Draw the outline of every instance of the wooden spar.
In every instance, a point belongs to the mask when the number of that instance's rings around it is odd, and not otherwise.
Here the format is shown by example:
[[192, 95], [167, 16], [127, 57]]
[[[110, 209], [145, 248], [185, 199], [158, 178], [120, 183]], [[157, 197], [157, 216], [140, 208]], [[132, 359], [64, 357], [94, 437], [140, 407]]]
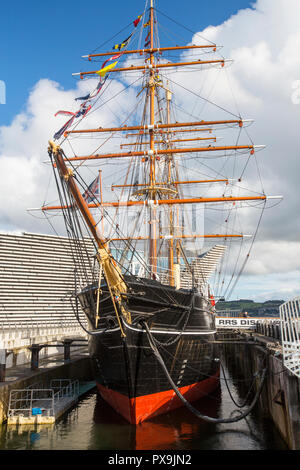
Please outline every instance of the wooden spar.
[[[170, 134], [189, 132], [207, 132], [211, 133], [213, 129], [212, 128], [202, 129], [196, 128], [198, 129], [185, 129], [169, 131], [169, 135]], [[127, 138], [131, 136], [149, 135], [149, 132], [145, 132], [141, 131], [137, 133], [130, 133], [125, 136]], [[157, 132], [155, 132], [156, 135], [160, 135], [165, 133], [161, 130]]]
[[[206, 126], [228, 124], [238, 124], [241, 128], [243, 125], [243, 120], [240, 119], [236, 120], [209, 121], [187, 122], [181, 123], [159, 124], [155, 124], [153, 130], [160, 129], [164, 129], [184, 127], [197, 126]], [[149, 126], [137, 125], [139, 126], [128, 126], [108, 128], [104, 128], [100, 127], [96, 129], [77, 130], [67, 131], [64, 134], [65, 137], [70, 134], [89, 133], [117, 132], [120, 131], [143, 130], [145, 131], [147, 129], [149, 132]]]
[[[217, 182], [224, 182], [228, 185], [228, 179], [210, 179], [208, 180], [201, 180], [181, 181], [161, 182], [156, 182], [157, 187], [158, 186], [171, 185], [178, 186], [176, 185], [187, 184], [210, 183]], [[116, 188], [122, 188], [131, 187], [135, 188], [136, 187], [145, 187], [148, 185], [145, 183], [143, 184], [134, 184], [116, 185], [112, 185], [111, 188], [112, 190]]]
[[[199, 65], [216, 64], [220, 64], [225, 65], [225, 59], [218, 59], [216, 60], [209, 60], [201, 61], [202, 60], [195, 61], [191, 61], [174, 63], [154, 64], [153, 60], [150, 67], [146, 65], [140, 66], [136, 66], [122, 67], [111, 69], [109, 73], [117, 72], [140, 71], [144, 71], [149, 70], [153, 72], [159, 69], [175, 67], [186, 66]], [[84, 72], [80, 72], [72, 75], [78, 75], [82, 78], [88, 75], [94, 75], [100, 71], [94, 70], [95, 71]], [[153, 57], [152, 53], [149, 54]]]
[[[156, 48], [140, 49], [125, 51], [122, 52], [122, 55], [125, 55], [139, 53], [152, 53], [170, 51], [178, 50], [197, 49], [204, 49], [211, 48], [216, 51], [217, 46], [215, 45], [193, 45], [191, 46], [183, 46]], [[94, 57], [98, 57], [114, 55], [116, 54], [116, 50], [112, 52], [101, 53], [95, 54], [89, 54], [85, 56], [82, 57], [84, 58], [88, 58], [90, 61], [90, 58]]]
[[[157, 205], [165, 205], [182, 204], [205, 203], [231, 202], [251, 201], [260, 200], [266, 200], [266, 196], [249, 196], [245, 197], [227, 197], [199, 198], [177, 199], [170, 199], [156, 200], [155, 203]], [[140, 205], [144, 205], [149, 206], [151, 201], [121, 201], [119, 202], [109, 202], [103, 203], [103, 207], [128, 207]], [[89, 207], [93, 207], [92, 203]], [[94, 206], [97, 207], [98, 203]]]
[[86, 223], [94, 238], [97, 244], [99, 249], [108, 250], [107, 244], [105, 240], [99, 233], [97, 229], [97, 224], [93, 216], [88, 209], [88, 205], [82, 195], [78, 188], [74, 178], [73, 173], [66, 165], [62, 156], [62, 153], [59, 147], [52, 142], [49, 142], [49, 152], [51, 152], [55, 159], [55, 161], [61, 175], [67, 183], [71, 193], [76, 202], [77, 205], [84, 218]]
[[[233, 197], [229, 196], [229, 197], [198, 198], [176, 199], [170, 199], [156, 200], [154, 204], [158, 205], [184, 204], [205, 203], [232, 202], [252, 201], [266, 200], [268, 196], [255, 196]], [[143, 206], [147, 206], [154, 202], [146, 200], [147, 201], [130, 201], [108, 202], [102, 202], [103, 207], [120, 207]], [[67, 209], [69, 206], [43, 206], [42, 209], [44, 211], [52, 210]], [[96, 208], [100, 206], [100, 202], [88, 204], [88, 208]]]
[[[242, 234], [196, 234], [194, 235], [173, 235], [172, 238], [175, 239], [186, 239], [205, 238], [209, 239], [216, 238], [242, 238], [245, 236]], [[146, 240], [150, 238], [148, 237], [139, 236], [135, 237], [113, 238], [108, 239], [111, 241], [127, 241], [131, 240], [133, 241]], [[159, 239], [168, 241], [170, 237], [161, 235]]]
[[[216, 137], [199, 137], [201, 138], [182, 139], [171, 140], [165, 141], [164, 140], [158, 141], [154, 141], [155, 144], [165, 144], [181, 142], [197, 141], [210, 140], [214, 140], [212, 141], [216, 142]], [[120, 144], [120, 148], [122, 148], [128, 146], [147, 145], [149, 145], [149, 142], [133, 142], [135, 143]]]
[[[149, 155], [155, 158], [156, 155], [181, 154], [186, 153], [205, 152], [235, 150], [254, 150], [255, 146], [251, 145], [247, 145], [241, 146], [229, 146], [211, 147], [187, 148], [165, 149], [159, 149], [155, 150], [151, 149], [154, 153]], [[144, 157], [148, 156], [148, 151], [131, 151], [133, 152], [122, 153], [100, 154], [85, 156], [70, 157], [65, 159], [65, 161], [76, 161], [93, 160], [111, 158], [137, 157]]]

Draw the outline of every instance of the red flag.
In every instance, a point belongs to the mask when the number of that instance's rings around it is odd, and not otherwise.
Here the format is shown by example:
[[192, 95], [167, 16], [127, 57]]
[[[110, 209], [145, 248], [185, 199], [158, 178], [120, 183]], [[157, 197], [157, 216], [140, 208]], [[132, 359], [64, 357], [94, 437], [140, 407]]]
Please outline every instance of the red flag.
[[142, 15], [139, 15], [137, 19], [133, 22], [133, 23], [136, 28], [139, 23], [142, 17]]
[[121, 54], [117, 54], [111, 57], [105, 61], [102, 65], [101, 69], [102, 69], [106, 66], [107, 62], [115, 60], [119, 58], [122, 54], [120, 53]]

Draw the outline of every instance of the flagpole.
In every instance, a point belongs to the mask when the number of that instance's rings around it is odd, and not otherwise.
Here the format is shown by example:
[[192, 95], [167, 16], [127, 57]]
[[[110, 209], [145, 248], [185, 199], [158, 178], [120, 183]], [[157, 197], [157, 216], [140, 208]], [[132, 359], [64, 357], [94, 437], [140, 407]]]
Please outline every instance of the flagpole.
[[102, 170], [99, 170], [99, 184], [100, 194], [101, 212], [101, 222], [102, 234], [104, 234], [104, 220], [103, 207], [102, 203], [103, 203], [102, 183]]

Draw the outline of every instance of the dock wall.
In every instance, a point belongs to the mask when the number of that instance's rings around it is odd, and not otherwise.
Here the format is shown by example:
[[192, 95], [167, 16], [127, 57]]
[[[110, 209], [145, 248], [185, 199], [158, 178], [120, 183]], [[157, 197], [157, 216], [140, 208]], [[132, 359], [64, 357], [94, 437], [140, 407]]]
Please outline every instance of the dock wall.
[[[267, 361], [267, 373], [264, 386], [259, 401], [260, 412], [265, 418], [271, 419], [287, 445], [292, 450], [300, 450], [300, 382], [299, 378], [287, 370], [283, 365], [281, 349], [279, 344], [254, 333], [245, 333], [244, 340], [248, 339], [250, 344], [225, 344], [220, 346], [220, 353], [228, 368], [234, 377], [240, 376], [245, 378], [252, 377], [258, 371], [262, 371], [265, 356]], [[256, 391], [259, 384], [258, 379], [256, 382]], [[231, 341], [235, 338], [232, 336]]]

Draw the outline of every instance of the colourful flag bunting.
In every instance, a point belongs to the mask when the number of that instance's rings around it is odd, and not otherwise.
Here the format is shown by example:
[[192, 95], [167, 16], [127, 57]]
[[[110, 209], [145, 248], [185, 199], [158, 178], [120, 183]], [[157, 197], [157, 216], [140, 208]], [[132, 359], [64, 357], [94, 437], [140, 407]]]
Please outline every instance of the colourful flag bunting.
[[[121, 56], [121, 54], [117, 54], [106, 60], [103, 64], [100, 70], [96, 72], [96, 73], [102, 77], [104, 77], [105, 74], [115, 67], [117, 63], [117, 59]], [[113, 61], [111, 60], [116, 60], [114, 63], [106, 65], [109, 61]]]
[[106, 73], [110, 71], [112, 69], [117, 65], [117, 61], [113, 63], [108, 65], [105, 67], [96, 72], [96, 73], [102, 77], [104, 77]]
[[75, 113], [67, 111], [61, 110], [59, 111], [54, 115], [55, 117], [60, 114], [63, 115], [70, 115], [75, 116]]
[[58, 140], [71, 125], [75, 118], [75, 116], [71, 116], [73, 117], [68, 121], [65, 124], [61, 129], [54, 134], [54, 140]]
[[80, 116], [85, 117], [85, 116], [89, 111], [91, 109], [91, 105], [87, 106], [86, 107], [86, 103], [83, 103], [80, 107], [80, 109], [75, 113], [67, 111], [59, 111], [54, 115], [56, 116], [59, 114], [67, 115], [71, 115], [72, 116], [64, 125], [59, 131], [55, 133], [54, 138], [54, 140], [58, 140], [71, 125], [73, 123], [74, 119], [80, 117]]
[[75, 98], [76, 102], [78, 100], [82, 100], [86, 101], [91, 99], [97, 96], [101, 90], [107, 78], [106, 76], [103, 81], [101, 78], [98, 84], [94, 93], [89, 93], [88, 95], [81, 97]]
[[114, 45], [113, 49], [118, 50], [120, 50], [127, 46], [129, 43], [133, 34], [132, 32], [129, 37], [125, 39], [122, 43]]

